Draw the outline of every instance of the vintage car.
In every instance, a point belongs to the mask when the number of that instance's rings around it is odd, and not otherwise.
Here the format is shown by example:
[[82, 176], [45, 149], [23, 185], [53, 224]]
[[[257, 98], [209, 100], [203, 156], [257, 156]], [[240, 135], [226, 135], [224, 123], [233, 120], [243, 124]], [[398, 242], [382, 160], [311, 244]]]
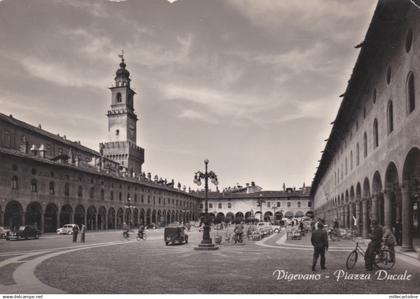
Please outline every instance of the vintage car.
[[37, 239], [40, 237], [41, 233], [38, 229], [32, 226], [20, 226], [15, 228], [9, 232], [8, 232], [6, 236], [6, 240], [14, 240], [27, 239], [31, 238], [33, 239]]
[[67, 234], [71, 235], [73, 231], [73, 227], [77, 225], [75, 224], [65, 224], [64, 226], [56, 230], [56, 231], [58, 235], [63, 234]]
[[10, 229], [6, 227], [0, 226], [0, 239], [5, 239], [5, 238], [7, 234], [10, 230]]
[[169, 227], [165, 227], [164, 234], [164, 241], [166, 245], [169, 245], [169, 243], [188, 243], [188, 235], [185, 231], [185, 227], [181, 226], [167, 226]]

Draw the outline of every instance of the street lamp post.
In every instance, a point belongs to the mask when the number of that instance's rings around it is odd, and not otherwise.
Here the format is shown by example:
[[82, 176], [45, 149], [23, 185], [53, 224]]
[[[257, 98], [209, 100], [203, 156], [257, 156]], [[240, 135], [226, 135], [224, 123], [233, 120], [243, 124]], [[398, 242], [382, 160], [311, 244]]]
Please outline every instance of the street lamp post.
[[198, 246], [193, 249], [198, 250], [216, 250], [219, 248], [213, 244], [210, 235], [210, 218], [208, 212], [208, 179], [210, 179], [213, 184], [217, 186], [218, 184], [217, 175], [212, 171], [208, 172], [208, 167], [209, 159], [204, 159], [205, 167], [205, 172], [203, 173], [200, 171], [196, 172], [194, 178], [194, 183], [200, 186], [201, 184], [201, 179], [204, 179], [205, 195], [205, 208], [203, 220], [204, 224], [203, 231], [203, 238], [201, 242]]
[[258, 205], [260, 208], [260, 222], [262, 222], [262, 204], [266, 201], [262, 198], [262, 194], [260, 194], [258, 199], [257, 200]]
[[130, 230], [132, 229], [133, 217], [132, 209], [136, 207], [135, 206], [131, 204], [131, 197], [128, 197], [128, 205], [123, 206], [125, 207], [125, 208], [130, 210], [130, 220], [129, 218], [130, 223], [128, 225]]

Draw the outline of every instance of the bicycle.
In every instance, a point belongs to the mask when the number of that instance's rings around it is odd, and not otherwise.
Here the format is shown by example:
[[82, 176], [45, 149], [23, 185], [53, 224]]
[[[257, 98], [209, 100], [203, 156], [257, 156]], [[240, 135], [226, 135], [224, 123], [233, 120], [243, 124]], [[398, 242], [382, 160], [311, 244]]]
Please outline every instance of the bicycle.
[[139, 236], [139, 232], [138, 235], [137, 233], [136, 240], [139, 241], [142, 239], [142, 240], [146, 240], [147, 239], [147, 235], [145, 231], [142, 233], [142, 237]]
[[130, 236], [129, 232], [127, 231], [123, 231], [122, 234], [123, 239], [128, 240]]
[[[388, 270], [392, 269], [396, 261], [391, 259], [391, 252], [386, 246], [382, 246], [380, 250], [379, 251], [375, 253], [375, 257], [373, 263], [373, 265], [380, 269]], [[346, 264], [346, 268], [350, 270], [354, 267], [358, 259], [358, 255], [360, 254], [361, 256], [365, 257], [366, 252], [359, 246], [359, 242], [357, 240], [356, 242], [356, 246], [354, 250], [350, 252], [349, 256], [347, 257]]]

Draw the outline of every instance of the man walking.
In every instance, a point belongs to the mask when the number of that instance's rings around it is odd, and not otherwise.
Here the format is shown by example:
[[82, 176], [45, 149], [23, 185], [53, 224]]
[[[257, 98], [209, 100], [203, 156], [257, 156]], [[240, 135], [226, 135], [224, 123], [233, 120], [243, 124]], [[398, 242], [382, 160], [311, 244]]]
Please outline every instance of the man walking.
[[77, 242], [77, 238], [79, 230], [79, 228], [77, 224], [75, 224], [72, 229], [73, 238], [73, 242], [75, 243]]
[[316, 271], [316, 269], [315, 269], [318, 259], [319, 255], [321, 257], [320, 260], [321, 269], [323, 270], [326, 269], [325, 264], [325, 251], [328, 250], [328, 237], [327, 232], [323, 229], [323, 225], [322, 223], [318, 223], [317, 228], [316, 230], [312, 232], [311, 242], [314, 247], [313, 262], [312, 267], [312, 271]]

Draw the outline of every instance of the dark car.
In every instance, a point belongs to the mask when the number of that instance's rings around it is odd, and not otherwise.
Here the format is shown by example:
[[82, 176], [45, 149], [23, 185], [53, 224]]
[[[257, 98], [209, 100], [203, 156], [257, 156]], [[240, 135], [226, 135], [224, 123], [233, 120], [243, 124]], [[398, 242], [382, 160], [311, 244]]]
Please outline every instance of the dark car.
[[165, 227], [164, 234], [164, 240], [166, 245], [169, 245], [169, 243], [188, 243], [188, 235], [185, 231], [185, 227], [181, 226], [167, 226], [169, 227]]
[[34, 239], [38, 239], [41, 234], [41, 232], [37, 229], [32, 226], [19, 226], [7, 233], [6, 238], [6, 240], [16, 240], [33, 238]]

